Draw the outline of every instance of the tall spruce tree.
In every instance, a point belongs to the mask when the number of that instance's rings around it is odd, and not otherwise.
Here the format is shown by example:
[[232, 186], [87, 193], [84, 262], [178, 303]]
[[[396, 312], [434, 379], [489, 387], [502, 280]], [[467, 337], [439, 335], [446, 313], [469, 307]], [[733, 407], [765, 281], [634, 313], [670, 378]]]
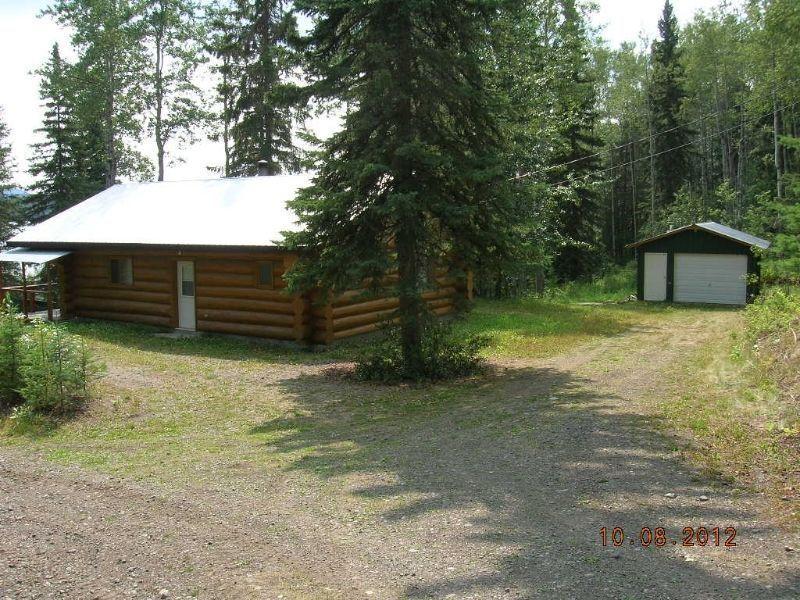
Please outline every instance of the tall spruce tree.
[[0, 245], [9, 237], [17, 221], [16, 201], [7, 193], [12, 186], [14, 165], [11, 146], [8, 140], [10, 134], [9, 129], [5, 122], [3, 112], [0, 108]]
[[685, 99], [684, 82], [685, 74], [681, 59], [678, 24], [670, 0], [666, 0], [659, 24], [659, 38], [653, 42], [651, 53], [652, 68], [649, 84], [649, 96], [652, 131], [660, 133], [653, 140], [652, 148], [654, 152], [654, 191], [656, 200], [662, 209], [670, 204], [688, 176], [690, 150], [687, 145], [690, 140], [691, 132], [684, 122], [682, 114], [682, 105]]
[[230, 145], [229, 170], [232, 175], [255, 175], [258, 161], [265, 161], [268, 174], [296, 171], [299, 167], [299, 157], [293, 138], [293, 126], [299, 114], [300, 86], [291, 79], [297, 76], [301, 57], [294, 47], [298, 37], [297, 21], [286, 0], [234, 0], [232, 8], [226, 12], [219, 12], [218, 47], [216, 53], [221, 59], [225, 68], [222, 75], [231, 79], [223, 84], [229, 106], [225, 109]]
[[234, 108], [236, 90], [235, 83], [238, 79], [239, 65], [236, 59], [236, 24], [232, 7], [224, 1], [217, 0], [206, 8], [206, 21], [208, 25], [209, 35], [207, 49], [217, 60], [211, 67], [218, 77], [215, 89], [217, 102], [220, 107], [212, 124], [216, 122], [217, 126], [212, 128], [208, 138], [222, 142], [224, 154], [223, 168], [215, 167], [211, 170], [222, 171], [223, 176], [228, 177], [232, 174], [231, 141], [231, 131], [234, 120]]
[[430, 265], [444, 253], [469, 268], [480, 256], [508, 248], [508, 216], [499, 138], [479, 64], [495, 2], [481, 1], [466, 3], [453, 0], [346, 0], [334, 3], [323, 0], [301, 0], [296, 6], [316, 20], [307, 40], [309, 71], [317, 79], [313, 91], [319, 96], [336, 98], [350, 107], [342, 130], [326, 141], [319, 157], [318, 172], [311, 186], [300, 193], [293, 205], [307, 229], [290, 237], [290, 242], [305, 252], [290, 274], [294, 288], [322, 284], [326, 289], [338, 292], [368, 279], [376, 286], [395, 268], [399, 276], [396, 286], [404, 371], [408, 377], [419, 377], [425, 370], [421, 346], [425, 332], [426, 307], [423, 297]]
[[32, 157], [29, 171], [36, 179], [31, 188], [33, 194], [26, 202], [27, 220], [38, 222], [75, 204], [102, 189], [104, 182], [99, 130], [92, 133], [92, 124], [81, 120], [78, 106], [80, 76], [72, 65], [65, 62], [61, 57], [58, 45], [54, 43], [49, 61], [37, 72], [40, 78], [40, 96], [44, 105], [44, 117], [42, 125], [37, 131], [44, 139], [32, 146]]
[[552, 162], [566, 165], [549, 172], [552, 183], [568, 180], [571, 186], [561, 197], [557, 227], [560, 237], [560, 247], [554, 259], [554, 271], [559, 281], [569, 281], [589, 277], [597, 266], [599, 231], [599, 205], [596, 172], [599, 166], [597, 152], [602, 143], [594, 130], [598, 119], [596, 89], [597, 84], [591, 61], [591, 48], [584, 17], [579, 11], [574, 0], [561, 0], [562, 20], [552, 58], [558, 65], [559, 72], [555, 85], [556, 93], [555, 112], [561, 119], [560, 136]]

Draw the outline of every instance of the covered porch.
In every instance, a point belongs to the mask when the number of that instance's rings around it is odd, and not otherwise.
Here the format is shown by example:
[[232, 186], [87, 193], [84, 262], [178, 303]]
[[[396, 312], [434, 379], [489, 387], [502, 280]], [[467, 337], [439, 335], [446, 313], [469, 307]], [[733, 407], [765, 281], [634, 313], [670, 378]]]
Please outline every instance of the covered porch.
[[[0, 254], [0, 303], [8, 295], [18, 302], [21, 311], [26, 318], [52, 321], [59, 320], [65, 315], [63, 297], [64, 268], [61, 259], [71, 253], [66, 250], [35, 250], [27, 248], [6, 248]], [[12, 276], [8, 264], [19, 264], [19, 278]]]

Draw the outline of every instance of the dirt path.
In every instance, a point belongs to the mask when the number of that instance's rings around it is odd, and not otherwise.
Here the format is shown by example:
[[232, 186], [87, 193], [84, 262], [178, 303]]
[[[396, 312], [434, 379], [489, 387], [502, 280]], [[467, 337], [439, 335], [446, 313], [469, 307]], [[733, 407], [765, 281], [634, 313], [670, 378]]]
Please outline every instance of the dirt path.
[[[220, 471], [218, 481], [187, 489], [117, 479], [40, 460], [20, 450], [0, 449], [0, 598], [158, 598], [162, 589], [169, 598], [687, 598], [800, 598], [800, 556], [798, 536], [771, 525], [761, 497], [707, 480], [685, 465], [642, 412], [643, 401], [654, 394], [675, 393], [681, 384], [667, 378], [668, 367], [701, 340], [728, 328], [736, 317], [734, 313], [710, 312], [608, 339], [570, 355], [536, 363], [509, 362], [507, 375], [467, 393], [460, 401], [418, 419], [335, 430], [312, 426], [336, 420], [340, 409], [325, 400], [335, 394], [380, 394], [374, 389], [330, 380], [311, 367], [272, 383], [304, 413], [304, 421], [270, 453], [305, 444], [318, 448], [313, 458], [277, 471], [248, 458], [234, 477]], [[736, 527], [736, 547], [682, 547], [681, 530], [685, 527]], [[643, 527], [664, 527], [669, 540], [662, 549], [633, 543]], [[600, 527], [623, 527], [627, 537], [621, 548], [600, 545]], [[316, 486], [321, 471], [329, 477]]]

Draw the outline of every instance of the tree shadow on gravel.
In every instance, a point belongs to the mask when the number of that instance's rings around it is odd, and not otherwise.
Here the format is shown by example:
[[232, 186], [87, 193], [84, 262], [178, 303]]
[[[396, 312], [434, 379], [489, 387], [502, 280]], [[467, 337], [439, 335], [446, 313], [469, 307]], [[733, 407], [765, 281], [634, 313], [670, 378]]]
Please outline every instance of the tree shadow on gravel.
[[[319, 375], [282, 380], [280, 386], [297, 404], [296, 414], [263, 423], [251, 431], [254, 437], [265, 436], [265, 451], [287, 455], [291, 469], [309, 472], [321, 477], [352, 477], [357, 483], [350, 489], [356, 502], [381, 507], [370, 529], [387, 532], [372, 556], [384, 568], [378, 579], [399, 581], [404, 598], [651, 597], [720, 597], [781, 598], [798, 597], [797, 571], [785, 572], [769, 583], [743, 574], [733, 579], [725, 565], [738, 554], [766, 553], [757, 540], [771, 533], [769, 525], [740, 527], [742, 522], [759, 522], [741, 505], [728, 502], [738, 491], [693, 472], [679, 457], [649, 419], [624, 409], [617, 398], [591, 389], [592, 383], [556, 369], [522, 368], [485, 381], [423, 387], [395, 388], [354, 384]], [[682, 527], [739, 526], [735, 548], [681, 548]], [[642, 548], [637, 539], [642, 527], [666, 527], [670, 542], [663, 548]], [[602, 547], [599, 528], [623, 527], [627, 536], [622, 547]], [[778, 564], [783, 547], [773, 549]], [[705, 493], [712, 498], [706, 503], [698, 499]], [[667, 492], [676, 494], [676, 499], [664, 499]], [[712, 566], [700, 562], [711, 556]]]

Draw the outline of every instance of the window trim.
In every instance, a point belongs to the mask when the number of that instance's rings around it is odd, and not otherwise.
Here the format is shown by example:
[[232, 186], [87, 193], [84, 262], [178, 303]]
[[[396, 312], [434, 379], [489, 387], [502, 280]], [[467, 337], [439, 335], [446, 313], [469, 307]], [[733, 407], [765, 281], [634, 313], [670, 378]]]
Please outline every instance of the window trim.
[[[255, 272], [255, 283], [257, 288], [264, 289], [275, 289], [275, 273], [277, 262], [274, 260], [263, 260], [256, 263]], [[261, 282], [261, 272], [262, 266], [270, 265], [271, 278], [271, 282], [268, 284]]]
[[[127, 288], [133, 286], [135, 282], [134, 273], [134, 262], [132, 256], [116, 255], [108, 256], [108, 281], [111, 286]], [[114, 260], [119, 261], [130, 260], [130, 283], [120, 282], [113, 282], [113, 271], [112, 264]]]

